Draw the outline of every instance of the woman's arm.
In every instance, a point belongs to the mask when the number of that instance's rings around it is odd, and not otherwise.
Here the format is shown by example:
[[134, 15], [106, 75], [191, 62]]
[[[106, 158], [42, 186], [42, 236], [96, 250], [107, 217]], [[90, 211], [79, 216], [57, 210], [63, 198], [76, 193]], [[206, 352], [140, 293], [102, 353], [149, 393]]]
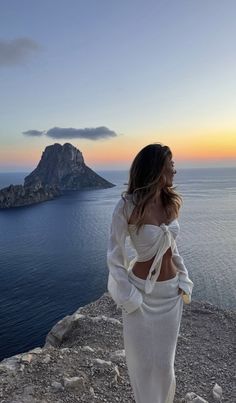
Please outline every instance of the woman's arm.
[[[179, 288], [181, 288], [187, 296], [184, 301], [188, 303], [192, 302], [191, 301], [191, 296], [193, 287], [193, 283], [190, 279], [188, 275], [188, 271], [184, 263], [183, 259], [180, 255], [176, 244], [175, 243], [175, 247], [172, 253], [172, 259], [175, 264], [177, 267], [179, 274]], [[183, 297], [184, 299], [184, 294]]]
[[107, 258], [107, 263], [109, 271], [107, 288], [111, 296], [119, 308], [120, 306], [126, 313], [130, 313], [136, 310], [141, 305], [143, 300], [141, 292], [129, 281], [127, 266], [127, 257], [125, 247], [125, 241], [128, 234], [128, 229], [127, 218], [124, 213], [124, 200], [120, 199], [116, 205], [112, 216], [112, 220], [108, 245]]

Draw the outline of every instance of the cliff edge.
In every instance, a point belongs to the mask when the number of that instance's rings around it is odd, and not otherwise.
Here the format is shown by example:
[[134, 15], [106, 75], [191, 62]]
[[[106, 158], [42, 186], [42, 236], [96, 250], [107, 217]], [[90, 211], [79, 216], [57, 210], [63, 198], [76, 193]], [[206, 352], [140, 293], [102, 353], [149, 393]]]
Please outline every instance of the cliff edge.
[[[114, 403], [118, 402], [127, 403], [134, 403], [126, 366], [122, 334], [122, 319], [121, 310], [117, 308], [110, 295], [106, 293], [97, 300], [77, 310], [73, 315], [67, 316], [55, 324], [47, 336], [45, 345], [24, 353], [6, 359], [0, 362], [0, 403], [61, 403], [68, 402], [73, 403], [80, 402], [91, 403], [100, 402]], [[203, 402], [214, 403], [223, 399], [223, 403], [232, 403], [236, 401], [236, 396], [233, 387], [235, 364], [233, 354], [233, 346], [235, 339], [235, 333], [236, 313], [220, 309], [210, 304], [193, 301], [190, 306], [185, 304], [178, 343], [175, 363], [177, 386], [175, 403], [186, 402], [198, 403]], [[223, 391], [222, 398], [220, 387]]]

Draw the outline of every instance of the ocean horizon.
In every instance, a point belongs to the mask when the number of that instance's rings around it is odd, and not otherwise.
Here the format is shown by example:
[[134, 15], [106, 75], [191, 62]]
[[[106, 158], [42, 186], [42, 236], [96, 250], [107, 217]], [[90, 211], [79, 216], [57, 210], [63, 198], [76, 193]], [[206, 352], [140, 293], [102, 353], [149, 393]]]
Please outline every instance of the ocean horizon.
[[[50, 201], [34, 205], [6, 210], [0, 210], [0, 306], [0, 360], [31, 348], [44, 345], [46, 335], [53, 325], [63, 317], [71, 314], [80, 307], [100, 297], [106, 290], [108, 271], [106, 265], [106, 255], [107, 241], [113, 208], [125, 186], [128, 179], [128, 171], [97, 171], [101, 176], [117, 185], [109, 189], [89, 190], [69, 192], [60, 197]], [[174, 182], [183, 197], [183, 206], [179, 219], [181, 230], [177, 243], [190, 275], [194, 282], [193, 299], [200, 301], [206, 301], [225, 309], [236, 309], [235, 287], [236, 283], [236, 221], [235, 217], [236, 203], [236, 167], [226, 168], [179, 168]], [[15, 184], [21, 184], [28, 172], [0, 173], [0, 188]]]

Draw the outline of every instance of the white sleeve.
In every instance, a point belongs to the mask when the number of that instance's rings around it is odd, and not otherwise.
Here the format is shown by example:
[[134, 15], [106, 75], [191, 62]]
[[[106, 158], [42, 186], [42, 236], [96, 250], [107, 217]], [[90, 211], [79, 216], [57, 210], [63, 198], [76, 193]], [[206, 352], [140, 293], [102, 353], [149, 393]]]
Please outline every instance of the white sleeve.
[[193, 287], [193, 283], [190, 279], [188, 275], [188, 271], [184, 263], [183, 259], [180, 255], [176, 243], [172, 254], [172, 259], [175, 264], [177, 267], [179, 274], [179, 286], [188, 296], [189, 294], [189, 303], [191, 300], [191, 296]]
[[120, 306], [126, 313], [130, 313], [134, 311], [142, 304], [143, 300], [142, 294], [129, 280], [127, 266], [127, 259], [125, 247], [125, 241], [128, 234], [128, 226], [126, 217], [123, 209], [125, 201], [121, 198], [115, 207], [113, 214], [108, 244], [107, 259], [107, 263], [109, 271], [107, 288], [111, 296], [119, 308]]

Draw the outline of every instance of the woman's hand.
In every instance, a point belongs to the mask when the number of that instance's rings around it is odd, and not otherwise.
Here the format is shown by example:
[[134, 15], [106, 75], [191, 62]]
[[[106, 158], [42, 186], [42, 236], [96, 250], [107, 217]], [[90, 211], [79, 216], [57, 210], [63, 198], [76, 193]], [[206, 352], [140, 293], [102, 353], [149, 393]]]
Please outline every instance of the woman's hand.
[[185, 304], [190, 304], [191, 300], [191, 295], [190, 295], [185, 292], [180, 288], [178, 290], [178, 295], [182, 295], [181, 296]]

